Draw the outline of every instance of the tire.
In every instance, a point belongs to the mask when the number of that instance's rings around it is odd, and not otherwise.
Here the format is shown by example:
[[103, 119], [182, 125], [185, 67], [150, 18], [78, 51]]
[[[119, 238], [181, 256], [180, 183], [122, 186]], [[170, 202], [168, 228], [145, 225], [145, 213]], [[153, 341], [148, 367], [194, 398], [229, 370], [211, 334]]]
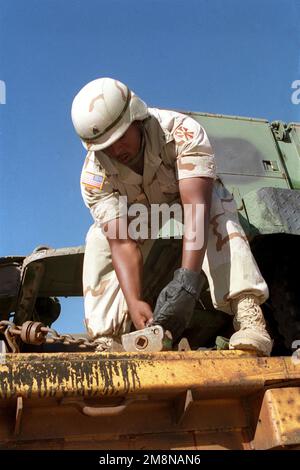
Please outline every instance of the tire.
[[297, 347], [292, 343], [295, 341], [300, 341], [300, 290], [298, 284], [298, 272], [300, 264], [299, 255], [299, 248], [300, 238], [296, 236], [284, 234], [277, 234], [264, 237], [256, 241], [255, 245], [252, 250], [262, 274], [268, 284], [270, 296], [268, 300], [263, 306], [264, 313], [272, 336], [274, 341], [273, 355], [282, 355], [289, 354]]
[[284, 259], [281, 266], [277, 265], [273, 277], [269, 282], [270, 298], [268, 303], [279, 332], [283, 339], [284, 345], [289, 351], [293, 351], [293, 342], [299, 340], [300, 340], [300, 303], [299, 288], [297, 289], [295, 284], [296, 268], [292, 266], [293, 262], [292, 259]]

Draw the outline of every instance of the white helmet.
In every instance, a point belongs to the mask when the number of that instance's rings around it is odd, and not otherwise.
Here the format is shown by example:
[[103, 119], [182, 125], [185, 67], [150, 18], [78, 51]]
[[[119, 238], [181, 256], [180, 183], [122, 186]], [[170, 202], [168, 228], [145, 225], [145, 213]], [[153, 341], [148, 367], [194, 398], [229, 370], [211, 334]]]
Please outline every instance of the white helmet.
[[138, 97], [124, 84], [116, 80], [109, 78], [101, 78], [90, 82], [82, 88], [75, 97], [73, 101], [71, 113], [73, 124], [77, 133], [81, 139], [85, 149], [94, 151], [103, 149], [109, 146], [119, 139], [126, 131], [132, 122], [138, 120], [144, 120], [148, 115], [148, 109], [146, 104]]

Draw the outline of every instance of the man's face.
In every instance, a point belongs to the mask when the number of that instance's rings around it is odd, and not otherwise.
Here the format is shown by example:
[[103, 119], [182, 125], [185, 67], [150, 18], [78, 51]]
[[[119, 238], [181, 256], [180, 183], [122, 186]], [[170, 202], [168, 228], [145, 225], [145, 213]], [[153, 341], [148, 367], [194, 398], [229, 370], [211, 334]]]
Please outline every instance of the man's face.
[[135, 158], [140, 150], [141, 144], [141, 130], [139, 122], [135, 121], [129, 127], [123, 136], [110, 146], [104, 149], [103, 152], [108, 156], [113, 159], [117, 160], [126, 165], [133, 159]]

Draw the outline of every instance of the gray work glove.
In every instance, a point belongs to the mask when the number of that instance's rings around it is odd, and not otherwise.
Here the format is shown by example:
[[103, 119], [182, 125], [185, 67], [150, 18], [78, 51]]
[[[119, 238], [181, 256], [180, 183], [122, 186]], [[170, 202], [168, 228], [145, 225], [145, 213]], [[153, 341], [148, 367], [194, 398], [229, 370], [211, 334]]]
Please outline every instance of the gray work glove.
[[160, 324], [165, 330], [169, 330], [175, 342], [188, 326], [192, 317], [196, 302], [199, 298], [204, 282], [203, 276], [199, 273], [183, 268], [175, 270], [173, 280], [163, 289], [158, 297], [153, 316], [153, 324]]

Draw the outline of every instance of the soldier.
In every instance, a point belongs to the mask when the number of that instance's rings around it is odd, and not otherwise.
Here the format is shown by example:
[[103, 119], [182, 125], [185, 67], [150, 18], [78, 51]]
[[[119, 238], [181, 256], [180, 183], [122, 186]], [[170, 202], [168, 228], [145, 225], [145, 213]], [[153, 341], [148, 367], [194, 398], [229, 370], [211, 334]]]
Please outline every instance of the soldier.
[[[212, 300], [215, 308], [234, 316], [233, 323], [236, 331], [230, 339], [229, 348], [234, 349], [254, 350], [264, 355], [271, 355], [272, 341], [266, 330], [265, 321], [260, 306], [268, 297], [268, 288], [255, 262], [245, 235], [239, 222], [236, 206], [233, 198], [216, 175], [213, 151], [204, 128], [192, 118], [177, 112], [150, 108], [124, 84], [111, 78], [100, 78], [89, 83], [81, 89], [74, 99], [72, 107], [72, 118], [75, 129], [88, 152], [81, 172], [81, 189], [83, 198], [95, 221], [87, 233], [83, 272], [83, 285], [85, 304], [85, 316], [88, 333], [99, 341], [99, 350], [110, 350], [113, 338], [128, 332], [132, 321], [136, 329], [141, 329], [155, 321], [171, 332], [175, 341], [188, 325], [201, 289], [200, 276], [201, 268], [205, 273], [209, 283]], [[142, 268], [154, 240], [150, 238], [141, 240], [130, 235], [128, 211], [136, 202], [149, 209], [155, 204], [165, 203], [169, 205], [179, 200], [183, 206], [184, 224], [183, 251], [181, 268], [175, 271], [173, 280], [164, 288], [158, 298], [154, 312], [142, 298]], [[200, 212], [203, 237], [201, 245], [191, 247], [192, 234]], [[202, 211], [187, 211], [191, 208], [202, 207]]]

